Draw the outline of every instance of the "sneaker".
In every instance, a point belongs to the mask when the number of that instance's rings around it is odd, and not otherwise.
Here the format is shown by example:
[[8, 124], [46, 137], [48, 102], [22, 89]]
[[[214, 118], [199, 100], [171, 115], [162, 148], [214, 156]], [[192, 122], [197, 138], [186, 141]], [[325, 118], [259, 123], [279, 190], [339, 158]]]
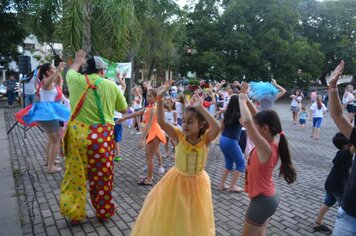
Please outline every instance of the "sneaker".
[[143, 133], [141, 131], [137, 131], [136, 130], [135, 134], [139, 135]]
[[134, 131], [131, 131], [130, 134], [134, 134]]
[[315, 223], [317, 224], [313, 226], [314, 231], [323, 232], [330, 233], [332, 232], [330, 228], [324, 224]]
[[159, 175], [163, 175], [165, 172], [165, 170], [163, 166], [160, 166], [158, 171]]
[[122, 157], [120, 156], [115, 156], [114, 159], [115, 162], [118, 162], [122, 160]]
[[70, 222], [71, 226], [76, 226], [80, 225], [80, 221], [78, 220], [71, 220]]

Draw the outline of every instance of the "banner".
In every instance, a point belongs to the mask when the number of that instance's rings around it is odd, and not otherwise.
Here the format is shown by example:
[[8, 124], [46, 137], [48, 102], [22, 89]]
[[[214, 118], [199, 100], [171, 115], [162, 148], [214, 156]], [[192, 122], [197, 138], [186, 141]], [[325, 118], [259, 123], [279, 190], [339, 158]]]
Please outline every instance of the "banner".
[[126, 73], [126, 78], [131, 78], [132, 70], [132, 63], [130, 62], [120, 63], [112, 62], [102, 57], [101, 57], [105, 63], [108, 69], [106, 73], [106, 77], [111, 78], [115, 78], [118, 71], [119, 73], [120, 71], [121, 76]]

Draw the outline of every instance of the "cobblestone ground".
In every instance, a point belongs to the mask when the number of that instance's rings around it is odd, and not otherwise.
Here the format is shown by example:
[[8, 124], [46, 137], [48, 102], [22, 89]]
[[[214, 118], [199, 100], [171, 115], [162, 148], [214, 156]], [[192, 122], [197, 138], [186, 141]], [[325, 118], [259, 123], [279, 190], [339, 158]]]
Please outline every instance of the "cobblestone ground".
[[[141, 175], [145, 164], [145, 153], [137, 147], [139, 135], [131, 135], [126, 128], [124, 132], [122, 146], [123, 161], [115, 164], [114, 200], [119, 207], [117, 214], [104, 224], [97, 221], [89, 200], [87, 206], [88, 217], [78, 227], [71, 227], [66, 219], [59, 212], [59, 190], [63, 172], [52, 175], [46, 173], [44, 163], [46, 136], [37, 128], [33, 128], [26, 132], [27, 138], [23, 139], [23, 131], [17, 127], [9, 134], [10, 149], [20, 211], [22, 229], [23, 235], [129, 235], [131, 229], [138, 214], [146, 195], [151, 188], [136, 185], [137, 176]], [[327, 113], [321, 131], [321, 138], [318, 142], [311, 139], [311, 124], [308, 120], [305, 130], [301, 130], [291, 122], [291, 114], [288, 103], [283, 103], [276, 104], [276, 109], [281, 118], [284, 132], [289, 140], [292, 156], [298, 172], [298, 180], [293, 184], [289, 186], [275, 174], [276, 187], [280, 195], [281, 201], [279, 208], [269, 223], [268, 235], [322, 235], [318, 233], [314, 233], [311, 227], [323, 198], [324, 182], [331, 167], [331, 161], [337, 151], [331, 141], [332, 136], [338, 131]], [[222, 154], [218, 145], [214, 142], [211, 146], [206, 169], [211, 178], [216, 228], [217, 235], [241, 235], [244, 216], [249, 200], [245, 193], [218, 192], [217, 188], [223, 167], [224, 161]], [[2, 102], [0, 106], [5, 112], [5, 118], [8, 129], [14, 124], [13, 114], [18, 108], [7, 109]], [[336, 207], [334, 207], [327, 214], [324, 222], [333, 228], [336, 213]], [[167, 170], [172, 167], [174, 163], [172, 158], [163, 160]], [[156, 182], [160, 177], [155, 174]], [[244, 185], [241, 179], [239, 186]]]

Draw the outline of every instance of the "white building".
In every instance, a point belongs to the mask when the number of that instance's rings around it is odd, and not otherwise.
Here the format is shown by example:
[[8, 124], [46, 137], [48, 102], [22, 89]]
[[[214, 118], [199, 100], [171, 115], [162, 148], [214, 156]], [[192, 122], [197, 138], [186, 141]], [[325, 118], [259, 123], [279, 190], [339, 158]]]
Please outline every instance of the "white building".
[[[30, 56], [31, 60], [31, 71], [35, 69], [38, 66], [44, 63], [53, 61], [53, 55], [54, 55], [52, 50], [48, 43], [40, 43], [35, 35], [31, 34], [32, 35], [27, 36], [24, 41], [23, 44], [18, 46], [18, 52], [25, 56]], [[57, 55], [62, 56], [63, 52], [63, 45], [58, 43], [51, 43], [52, 46]], [[9, 69], [14, 71], [18, 71], [18, 67], [16, 62], [14, 61], [9, 64]]]

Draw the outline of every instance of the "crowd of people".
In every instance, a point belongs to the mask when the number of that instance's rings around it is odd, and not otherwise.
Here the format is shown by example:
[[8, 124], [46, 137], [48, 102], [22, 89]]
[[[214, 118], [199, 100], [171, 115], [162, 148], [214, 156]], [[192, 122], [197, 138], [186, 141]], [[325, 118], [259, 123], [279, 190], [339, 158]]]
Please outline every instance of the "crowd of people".
[[[215, 227], [210, 180], [204, 169], [207, 161], [209, 145], [220, 136], [219, 143], [225, 162], [218, 190], [239, 193], [245, 191], [251, 200], [245, 214], [243, 235], [265, 235], [269, 219], [277, 212], [280, 199], [271, 174], [280, 162], [279, 174], [288, 184], [292, 184], [297, 177], [288, 145], [287, 136], [284, 132], [278, 114], [273, 109], [274, 102], [285, 94], [286, 90], [274, 80], [270, 82], [222, 82], [201, 84], [187, 100], [181, 85], [169, 80], [155, 89], [148, 81], [132, 88], [132, 104], [127, 104], [124, 94], [126, 89], [125, 74], [117, 73], [116, 78], [105, 78], [106, 65], [100, 57], [94, 56], [87, 60], [85, 52], [81, 50], [76, 53], [74, 61], [65, 76], [69, 91], [69, 101], [63, 94], [61, 88], [63, 82], [61, 72], [66, 65], [62, 63], [56, 68], [47, 63], [39, 67], [28, 76], [30, 81], [35, 81], [38, 98], [36, 102], [29, 95], [27, 105], [16, 116], [25, 125], [38, 125], [44, 129], [48, 138], [46, 163], [49, 175], [62, 170], [56, 166], [58, 150], [64, 155], [65, 171], [61, 186], [60, 207], [61, 213], [70, 219], [72, 225], [78, 225], [86, 217], [85, 206], [88, 180], [90, 197], [98, 219], [103, 222], [107, 221], [117, 210], [112, 199], [114, 161], [119, 161], [123, 158], [120, 153], [123, 127], [129, 127], [131, 134], [141, 135], [139, 146], [146, 149], [146, 175], [137, 177], [137, 184], [144, 186], [153, 186], [146, 198], [130, 235], [215, 235]], [[335, 135], [333, 142], [339, 151], [333, 161], [334, 166], [326, 180], [325, 200], [321, 206], [313, 230], [331, 232], [322, 221], [327, 210], [337, 202], [341, 205], [333, 235], [356, 235], [356, 206], [353, 197], [356, 193], [356, 167], [352, 163], [356, 134], [349, 119], [342, 116], [342, 108], [336, 87], [337, 80], [344, 66], [342, 61], [331, 76], [329, 94], [329, 111], [341, 132]], [[313, 121], [312, 139], [319, 139], [322, 120], [327, 109], [323, 97], [313, 91], [310, 105], [303, 104], [303, 94], [298, 90], [290, 96], [293, 122], [304, 128], [308, 115]], [[165, 145], [165, 157], [175, 156], [175, 165], [165, 173], [164, 162], [160, 149], [161, 144]], [[158, 182], [154, 181], [154, 156], [158, 158], [158, 173], [164, 177]], [[352, 97], [347, 93], [345, 100], [347, 110]], [[244, 186], [237, 186], [237, 182], [244, 175]], [[233, 175], [230, 184], [226, 184], [229, 174]]]

